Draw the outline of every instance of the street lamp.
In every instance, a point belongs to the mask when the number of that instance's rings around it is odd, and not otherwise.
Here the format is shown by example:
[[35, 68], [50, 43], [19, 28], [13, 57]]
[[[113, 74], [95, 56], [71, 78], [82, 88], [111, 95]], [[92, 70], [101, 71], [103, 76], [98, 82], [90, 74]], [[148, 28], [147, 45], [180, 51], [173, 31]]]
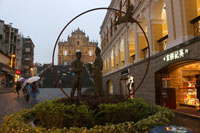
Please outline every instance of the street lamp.
[[10, 67], [13, 68], [13, 58], [15, 58], [17, 56], [13, 54], [11, 56]]

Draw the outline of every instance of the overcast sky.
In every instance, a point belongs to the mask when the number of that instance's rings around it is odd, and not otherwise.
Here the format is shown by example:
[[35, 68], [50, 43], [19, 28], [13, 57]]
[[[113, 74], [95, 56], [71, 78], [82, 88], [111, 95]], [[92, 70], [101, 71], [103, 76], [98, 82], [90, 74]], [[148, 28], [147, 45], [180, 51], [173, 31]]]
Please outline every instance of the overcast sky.
[[[12, 26], [18, 29], [20, 33], [22, 33], [25, 37], [29, 36], [32, 40], [35, 45], [35, 49], [34, 62], [45, 63], [52, 63], [52, 58], [53, 48], [56, 40], [59, 34], [66, 24], [73, 18], [79, 14], [87, 10], [99, 7], [108, 7], [111, 1], [112, 0], [0, 0], [0, 18], [6, 24], [12, 23]], [[61, 40], [67, 40], [67, 36], [71, 34], [72, 31], [78, 28], [84, 31], [90, 37], [90, 41], [97, 40], [100, 45], [100, 38], [99, 34], [100, 28], [106, 13], [106, 10], [98, 10], [100, 11], [95, 11], [84, 15], [75, 20], [65, 31], [61, 36]], [[57, 65], [57, 51], [55, 55], [55, 62]]]

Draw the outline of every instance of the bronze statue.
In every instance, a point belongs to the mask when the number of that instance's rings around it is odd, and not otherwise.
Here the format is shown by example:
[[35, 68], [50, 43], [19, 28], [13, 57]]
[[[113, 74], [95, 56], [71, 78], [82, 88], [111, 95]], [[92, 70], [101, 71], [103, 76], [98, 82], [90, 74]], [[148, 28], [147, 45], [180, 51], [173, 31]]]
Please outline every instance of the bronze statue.
[[73, 97], [76, 89], [77, 89], [77, 96], [80, 97], [81, 95], [82, 79], [82, 74], [83, 64], [80, 59], [81, 59], [81, 52], [79, 51], [77, 52], [76, 53], [76, 58], [72, 63], [72, 70], [74, 74], [72, 84], [71, 97]]
[[100, 55], [101, 51], [99, 47], [96, 47], [95, 54], [96, 54], [96, 58], [94, 64], [95, 65], [93, 78], [94, 80], [94, 85], [93, 83], [95, 95], [98, 97], [100, 97], [104, 95], [103, 89], [102, 78], [102, 77], [103, 61]]

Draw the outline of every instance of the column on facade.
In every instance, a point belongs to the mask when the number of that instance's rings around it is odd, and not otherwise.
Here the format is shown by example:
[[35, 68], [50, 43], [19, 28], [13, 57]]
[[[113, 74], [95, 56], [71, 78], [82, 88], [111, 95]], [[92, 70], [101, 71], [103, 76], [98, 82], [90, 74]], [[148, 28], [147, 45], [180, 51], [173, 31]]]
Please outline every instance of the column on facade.
[[122, 35], [120, 39], [120, 44], [119, 48], [121, 49], [119, 49], [120, 53], [119, 51], [120, 59], [120, 67], [123, 67], [125, 63], [125, 50], [124, 52], [125, 48], [124, 35]]
[[115, 50], [114, 49], [115, 53], [114, 51], [115, 55], [115, 70], [117, 70], [119, 65], [119, 53], [118, 55], [119, 51], [117, 50], [119, 50], [118, 46], [118, 42], [116, 43], [115, 44], [115, 48], [114, 46]]
[[175, 13], [173, 6], [173, 0], [164, 0], [166, 7], [166, 15], [167, 19], [168, 31], [168, 48], [169, 46], [176, 38], [176, 31], [175, 24], [174, 11]]
[[135, 59], [135, 41], [134, 37], [135, 39], [134, 35], [135, 36], [133, 28], [132, 27], [133, 27], [131, 24], [131, 27], [129, 31], [128, 34], [128, 59], [130, 64], [134, 63], [134, 59], [135, 61], [134, 57]]
[[113, 71], [112, 70], [111, 65], [111, 52], [112, 50], [111, 47], [108, 53], [108, 57], [109, 65], [109, 72]]
[[134, 34], [135, 42], [135, 62], [138, 62], [140, 60], [139, 55], [140, 51], [139, 50], [138, 40], [137, 33], [137, 25], [135, 24], [133, 24], [133, 26], [135, 30]]
[[116, 65], [115, 60], [116, 60], [115, 57], [115, 44], [113, 47], [113, 72], [115, 69], [115, 63]]
[[152, 52], [155, 54], [161, 51], [162, 49], [162, 48], [161, 44], [157, 42], [157, 41], [163, 37], [163, 33], [162, 26], [163, 20], [161, 19], [156, 19], [158, 20], [152, 19], [150, 22], [150, 24], [151, 30], [149, 34], [151, 33], [151, 37], [153, 46], [152, 47]]
[[104, 67], [104, 74], [108, 73], [107, 72], [107, 67], [106, 63], [107, 63], [106, 57], [105, 55], [103, 59]]
[[129, 35], [129, 31], [127, 28], [126, 31], [123, 33], [125, 33], [124, 36], [124, 56], [125, 60], [124, 58], [124, 64], [125, 66], [129, 64], [129, 39], [128, 41]]
[[[147, 46], [147, 43], [144, 35], [142, 31], [139, 27], [140, 26], [136, 26], [137, 28], [136, 27], [137, 33], [136, 31], [137, 35], [136, 39], [137, 41], [137, 53], [138, 51], [137, 59], [141, 60], [142, 59], [146, 58], [147, 52], [147, 48], [146, 50]], [[142, 28], [143, 26], [144, 31], [146, 31], [145, 19], [141, 24]]]
[[110, 57], [111, 61], [111, 71], [114, 71], [114, 47], [112, 47], [111, 50], [111, 59]]
[[106, 72], [109, 73], [110, 69], [109, 71], [109, 57], [107, 53], [106, 58], [106, 64], [107, 68]]
[[121, 39], [119, 38], [118, 42], [117, 40], [118, 44], [117, 42], [118, 48], [117, 46], [118, 50], [117, 48], [118, 54], [118, 68], [122, 67], [121, 66], [120, 63], [121, 65], [120, 60], [121, 62], [120, 49]]

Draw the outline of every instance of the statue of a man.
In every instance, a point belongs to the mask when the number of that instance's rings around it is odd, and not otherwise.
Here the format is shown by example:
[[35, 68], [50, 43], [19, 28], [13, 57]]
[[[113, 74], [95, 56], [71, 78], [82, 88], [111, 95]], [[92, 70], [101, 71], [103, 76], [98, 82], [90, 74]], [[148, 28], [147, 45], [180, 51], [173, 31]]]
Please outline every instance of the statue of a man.
[[102, 50], [98, 47], [96, 47], [95, 54], [96, 54], [96, 58], [94, 63], [95, 67], [94, 72], [94, 78], [93, 76], [94, 82], [94, 91], [96, 96], [99, 97], [103, 96], [104, 94], [103, 90], [102, 77], [103, 61], [100, 55], [101, 51]]
[[82, 74], [83, 64], [80, 59], [81, 59], [81, 53], [82, 52], [78, 51], [76, 53], [76, 58], [72, 63], [72, 70], [74, 74], [72, 84], [71, 97], [73, 97], [76, 89], [77, 89], [77, 96], [80, 97], [81, 95], [82, 79]]

